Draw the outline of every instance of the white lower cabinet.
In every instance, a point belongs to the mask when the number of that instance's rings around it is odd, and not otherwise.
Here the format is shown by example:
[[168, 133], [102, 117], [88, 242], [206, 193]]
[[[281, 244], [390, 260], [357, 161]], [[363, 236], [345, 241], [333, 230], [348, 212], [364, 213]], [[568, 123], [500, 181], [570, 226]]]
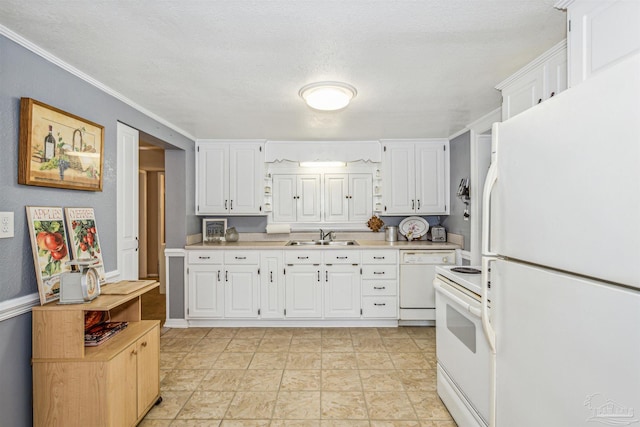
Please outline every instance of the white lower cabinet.
[[285, 317], [292, 318], [320, 319], [322, 316], [322, 286], [321, 277], [322, 251], [312, 250], [293, 250], [284, 252], [285, 265]]
[[224, 314], [226, 318], [258, 318], [259, 287], [258, 289], [259, 258], [259, 253], [256, 251], [224, 251], [224, 258], [225, 267], [224, 276], [225, 297]]
[[397, 319], [398, 308], [397, 289], [397, 250], [353, 250], [329, 249], [325, 250], [264, 250], [260, 251], [214, 250], [189, 251], [185, 259], [187, 271], [187, 319], [199, 320], [212, 319], [318, 320]]
[[228, 318], [254, 318], [258, 317], [258, 265], [230, 265], [225, 267], [225, 296], [224, 315]]
[[224, 284], [220, 280], [221, 270], [223, 266], [221, 265], [189, 265], [187, 272], [188, 276], [188, 305], [187, 316], [190, 318], [219, 318], [224, 316]]
[[324, 318], [359, 318], [361, 314], [361, 295], [360, 282], [361, 270], [359, 264], [327, 264], [324, 269], [325, 282], [324, 291]]
[[363, 318], [398, 318], [398, 299], [397, 295], [398, 285], [397, 278], [398, 276], [397, 251], [391, 250], [362, 250], [362, 268], [363, 272], [362, 279], [362, 314]]
[[285, 284], [286, 288], [285, 293], [285, 313], [287, 318], [322, 318], [322, 298], [321, 275], [320, 265], [301, 264], [299, 265], [288, 265], [286, 270], [285, 279]]
[[260, 256], [260, 316], [264, 319], [284, 319], [285, 292], [283, 257], [282, 251], [271, 250], [269, 251], [263, 251]]

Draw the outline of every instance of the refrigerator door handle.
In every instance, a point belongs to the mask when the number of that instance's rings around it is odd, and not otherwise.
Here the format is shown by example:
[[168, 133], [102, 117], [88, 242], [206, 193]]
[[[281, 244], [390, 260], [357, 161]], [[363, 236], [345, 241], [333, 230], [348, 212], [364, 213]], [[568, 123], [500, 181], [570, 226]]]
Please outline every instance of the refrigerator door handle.
[[496, 354], [495, 331], [490, 321], [488, 308], [489, 278], [489, 272], [490, 264], [498, 259], [494, 257], [482, 256], [482, 284], [481, 307], [481, 321], [485, 338], [487, 339], [490, 349], [490, 359], [491, 363], [490, 370], [490, 390], [489, 394], [490, 404], [489, 427], [496, 427], [496, 398], [497, 394], [496, 383]]
[[483, 215], [482, 216], [482, 233], [481, 240], [482, 246], [481, 250], [483, 256], [496, 256], [496, 254], [490, 252], [490, 234], [491, 214], [490, 210], [491, 206], [490, 202], [492, 190], [497, 180], [497, 163], [495, 162], [490, 165], [485, 182], [483, 191], [482, 208]]

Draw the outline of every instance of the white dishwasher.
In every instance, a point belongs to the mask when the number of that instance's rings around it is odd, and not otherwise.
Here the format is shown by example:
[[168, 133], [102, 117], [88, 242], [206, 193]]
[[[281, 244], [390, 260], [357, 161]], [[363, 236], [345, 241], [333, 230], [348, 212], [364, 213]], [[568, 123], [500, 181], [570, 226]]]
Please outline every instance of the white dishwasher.
[[455, 251], [451, 250], [441, 251], [434, 250], [408, 251], [400, 251], [400, 324], [418, 324], [433, 325], [436, 319], [435, 310], [435, 292], [433, 281], [436, 275], [435, 270], [436, 266], [455, 264]]

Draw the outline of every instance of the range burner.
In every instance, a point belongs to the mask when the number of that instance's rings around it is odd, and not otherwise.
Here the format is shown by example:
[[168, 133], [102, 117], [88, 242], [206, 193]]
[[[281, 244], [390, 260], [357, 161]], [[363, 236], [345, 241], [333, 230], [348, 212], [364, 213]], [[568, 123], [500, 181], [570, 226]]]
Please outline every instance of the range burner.
[[451, 271], [459, 273], [470, 274], [480, 274], [481, 270], [475, 268], [465, 267], [453, 267], [455, 268], [451, 268]]

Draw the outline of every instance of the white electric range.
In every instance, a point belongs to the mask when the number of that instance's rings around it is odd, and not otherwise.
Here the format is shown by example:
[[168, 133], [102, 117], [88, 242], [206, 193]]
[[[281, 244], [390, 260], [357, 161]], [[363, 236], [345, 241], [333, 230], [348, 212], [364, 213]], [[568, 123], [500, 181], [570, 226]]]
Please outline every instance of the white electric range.
[[436, 292], [436, 343], [437, 365], [437, 392], [459, 427], [486, 427], [489, 423], [491, 365], [490, 348], [483, 334], [481, 316], [481, 273], [471, 274], [454, 270], [470, 271], [469, 268], [480, 271], [480, 267], [438, 266], [434, 285]]

